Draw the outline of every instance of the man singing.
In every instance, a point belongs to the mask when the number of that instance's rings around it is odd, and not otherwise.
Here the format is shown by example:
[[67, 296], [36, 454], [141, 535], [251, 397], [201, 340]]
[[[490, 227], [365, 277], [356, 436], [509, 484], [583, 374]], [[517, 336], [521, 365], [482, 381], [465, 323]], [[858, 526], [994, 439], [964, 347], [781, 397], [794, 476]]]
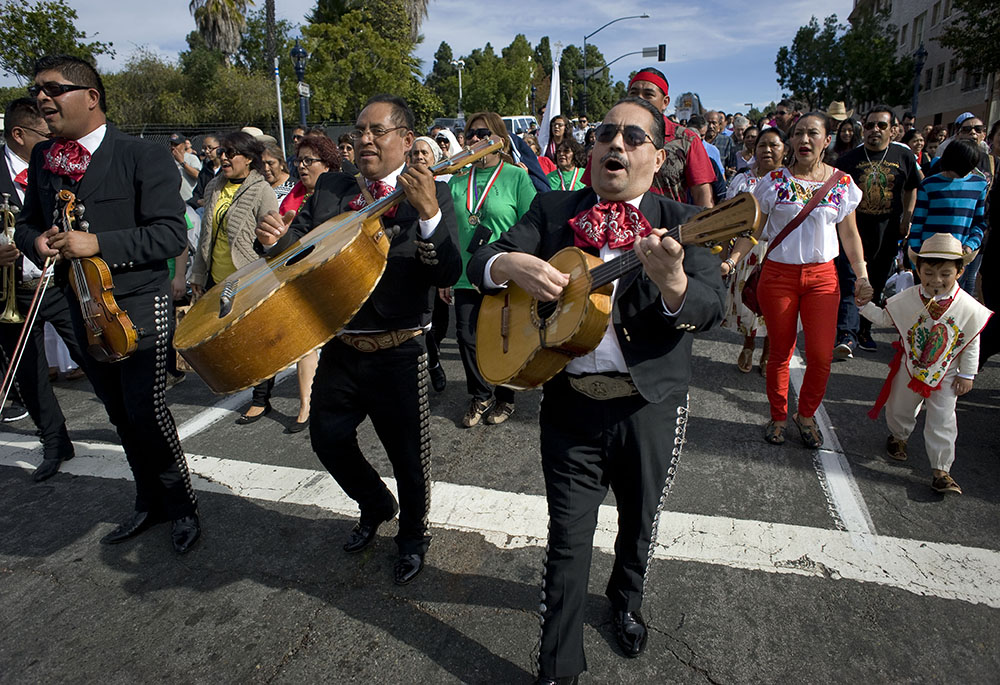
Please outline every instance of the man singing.
[[[106, 544], [120, 543], [163, 521], [172, 520], [171, 540], [178, 554], [188, 551], [201, 534], [196, 501], [173, 419], [164, 399], [172, 301], [166, 260], [181, 253], [186, 245], [186, 227], [176, 167], [166, 149], [126, 135], [107, 123], [105, 91], [100, 77], [91, 64], [72, 56], [48, 56], [38, 60], [29, 94], [35, 97], [54, 140], [36, 144], [31, 156], [25, 201], [15, 235], [16, 246], [32, 261], [40, 265], [49, 257], [62, 257], [55, 276], [67, 296], [78, 343], [87, 350], [87, 332], [77, 296], [67, 282], [68, 259], [98, 256], [106, 262], [114, 282], [114, 297], [138, 330], [138, 349], [123, 361], [108, 364], [83, 354], [84, 369], [118, 433], [137, 485], [133, 515], [101, 540]], [[61, 232], [51, 225], [58, 192], [68, 188], [86, 208], [84, 216], [91, 229]]]
[[594, 351], [573, 361], [544, 387], [540, 416], [542, 464], [550, 519], [541, 608], [542, 634], [539, 656], [539, 683], [573, 682], [586, 668], [583, 644], [583, 620], [597, 512], [610, 484], [620, 513], [614, 567], [607, 587], [618, 644], [629, 658], [637, 656], [646, 648], [647, 630], [640, 612], [658, 512], [670, 487], [685, 435], [692, 332], [709, 329], [723, 319], [725, 294], [716, 259], [703, 247], [683, 247], [665, 232], [699, 211], [648, 191], [663, 160], [664, 119], [660, 110], [641, 98], [629, 97], [610, 110], [597, 130], [592, 158], [592, 189], [539, 195], [521, 221], [495, 242], [478, 250], [467, 267], [471, 281], [494, 294], [510, 280], [541, 301], [558, 299], [570, 278], [544, 261], [572, 244], [606, 261], [634, 249], [644, 269], [615, 281], [612, 318], [603, 339]]
[[[313, 386], [310, 433], [313, 450], [344, 491], [360, 505], [360, 519], [343, 548], [351, 554], [365, 549], [375, 538], [379, 526], [399, 513], [398, 558], [392, 575], [397, 584], [407, 584], [420, 573], [429, 541], [427, 517], [430, 503], [429, 381], [423, 333], [428, 329], [436, 288], [453, 286], [462, 271], [454, 210], [447, 184], [436, 183], [426, 167], [413, 165], [404, 171], [404, 161], [414, 139], [414, 117], [404, 99], [378, 94], [362, 110], [353, 133], [356, 166], [364, 180], [364, 190], [353, 176], [330, 171], [320, 176], [313, 194], [295, 217], [270, 214], [257, 226], [258, 241], [269, 252], [278, 252], [329, 218], [367, 205], [366, 194], [377, 200], [400, 187], [407, 199], [382, 218], [391, 241], [386, 270], [371, 296], [344, 329], [323, 348]], [[356, 428], [368, 415], [391, 461], [398, 486], [399, 504], [359, 449]]]

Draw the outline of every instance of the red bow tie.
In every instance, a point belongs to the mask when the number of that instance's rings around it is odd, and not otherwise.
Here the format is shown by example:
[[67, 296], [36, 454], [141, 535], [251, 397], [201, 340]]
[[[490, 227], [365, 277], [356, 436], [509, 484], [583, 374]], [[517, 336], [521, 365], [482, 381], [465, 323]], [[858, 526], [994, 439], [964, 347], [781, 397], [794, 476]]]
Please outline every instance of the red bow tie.
[[638, 209], [624, 202], [603, 202], [595, 205], [569, 220], [569, 224], [575, 234], [575, 245], [582, 248], [590, 246], [599, 249], [607, 243], [609, 247], [614, 249], [630, 247], [637, 238], [649, 234], [652, 227]]
[[[375, 201], [379, 200], [391, 194], [395, 190], [383, 181], [379, 180], [374, 183], [369, 183], [368, 186], [369, 191]], [[362, 209], [368, 205], [368, 204], [363, 194], [359, 193], [357, 197], [348, 204], [348, 208], [356, 211]], [[383, 214], [388, 218], [394, 218], [397, 207], [394, 206]]]
[[25, 168], [14, 177], [14, 182], [20, 185], [22, 189], [26, 189], [28, 184], [28, 179], [27, 168]]
[[81, 144], [74, 140], [59, 139], [45, 151], [45, 161], [43, 168], [55, 174], [69, 177], [76, 183], [83, 177], [90, 163], [91, 155]]
[[930, 298], [925, 298], [922, 294], [921, 297], [930, 316], [935, 320], [941, 317], [946, 311], [948, 309], [954, 298], [951, 297], [938, 300], [934, 300]]

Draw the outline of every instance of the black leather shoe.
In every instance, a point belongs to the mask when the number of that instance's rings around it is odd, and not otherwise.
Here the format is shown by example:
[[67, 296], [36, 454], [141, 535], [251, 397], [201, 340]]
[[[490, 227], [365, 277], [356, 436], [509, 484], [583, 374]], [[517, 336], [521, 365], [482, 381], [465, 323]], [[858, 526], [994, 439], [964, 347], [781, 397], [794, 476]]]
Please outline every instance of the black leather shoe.
[[309, 425], [309, 420], [308, 418], [303, 422], [296, 421], [286, 429], [286, 433], [293, 434], [298, 433], [304, 431]]
[[535, 681], [535, 685], [577, 685], [579, 681], [579, 676], [570, 676], [558, 678], [551, 678], [543, 676], [539, 676], [539, 678]]
[[256, 415], [251, 416], [245, 413], [240, 416], [235, 422], [238, 425], [249, 425], [259, 420], [272, 411], [272, 407], [269, 403], [264, 406], [264, 411]]
[[135, 511], [129, 520], [117, 526], [116, 529], [101, 539], [101, 544], [117, 544], [136, 536], [144, 532], [150, 528], [163, 522], [163, 518], [146, 511]]
[[33, 480], [36, 482], [41, 482], [55, 475], [59, 470], [63, 459], [58, 458], [45, 458], [33, 472]]
[[618, 644], [627, 657], [632, 658], [639, 656], [645, 649], [648, 635], [646, 625], [639, 611], [613, 611], [613, 620], [616, 639]]
[[201, 533], [200, 522], [196, 513], [173, 521], [172, 525], [171, 536], [175, 551], [179, 554], [183, 554], [190, 550], [191, 548], [199, 538]]
[[395, 584], [400, 585], [406, 585], [416, 578], [422, 570], [424, 566], [424, 559], [422, 554], [401, 554], [396, 563], [393, 570], [393, 575]]
[[445, 390], [447, 381], [445, 372], [440, 363], [429, 369], [429, 373], [433, 389], [437, 392], [441, 392]]
[[369, 519], [363, 515], [361, 521], [355, 526], [343, 548], [345, 552], [352, 553], [359, 552], [371, 544], [374, 540], [381, 524], [390, 521], [395, 516], [398, 511], [398, 505], [393, 499], [393, 506], [391, 511], [388, 515], [381, 518]]

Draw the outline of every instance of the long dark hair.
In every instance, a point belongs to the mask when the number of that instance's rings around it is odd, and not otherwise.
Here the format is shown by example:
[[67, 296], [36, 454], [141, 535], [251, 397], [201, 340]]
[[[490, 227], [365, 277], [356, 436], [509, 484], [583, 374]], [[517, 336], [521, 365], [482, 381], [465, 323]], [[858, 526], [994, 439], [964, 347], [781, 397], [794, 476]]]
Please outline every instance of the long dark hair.
[[233, 154], [242, 155], [248, 159], [251, 170], [263, 175], [264, 167], [262, 156], [264, 152], [264, 144], [246, 132], [239, 131], [226, 134], [220, 142], [221, 149], [227, 152], [228, 157], [231, 150]]
[[[843, 121], [837, 126], [837, 130], [834, 139], [833, 148], [834, 158], [838, 157], [842, 154], [859, 145], [861, 141], [861, 128], [859, 123], [851, 117]], [[850, 143], [845, 144], [840, 139], [840, 132], [843, 127], [848, 124], [851, 126], [853, 135]]]

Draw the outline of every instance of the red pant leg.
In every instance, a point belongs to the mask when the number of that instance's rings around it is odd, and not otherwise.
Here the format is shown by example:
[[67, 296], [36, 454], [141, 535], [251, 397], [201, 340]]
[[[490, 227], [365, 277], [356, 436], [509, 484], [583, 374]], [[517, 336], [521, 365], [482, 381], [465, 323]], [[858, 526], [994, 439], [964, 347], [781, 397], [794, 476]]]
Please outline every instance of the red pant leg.
[[770, 261], [765, 263], [758, 287], [758, 298], [761, 304], [770, 342], [770, 350], [766, 373], [766, 386], [772, 420], [779, 421], [787, 420], [789, 373], [789, 363], [796, 340], [798, 316], [801, 266]]
[[824, 397], [830, 372], [837, 328], [837, 315], [840, 299], [838, 279], [834, 262], [804, 265], [802, 282], [803, 288], [800, 298], [800, 314], [804, 330], [807, 365], [799, 395], [798, 415], [812, 418]]

